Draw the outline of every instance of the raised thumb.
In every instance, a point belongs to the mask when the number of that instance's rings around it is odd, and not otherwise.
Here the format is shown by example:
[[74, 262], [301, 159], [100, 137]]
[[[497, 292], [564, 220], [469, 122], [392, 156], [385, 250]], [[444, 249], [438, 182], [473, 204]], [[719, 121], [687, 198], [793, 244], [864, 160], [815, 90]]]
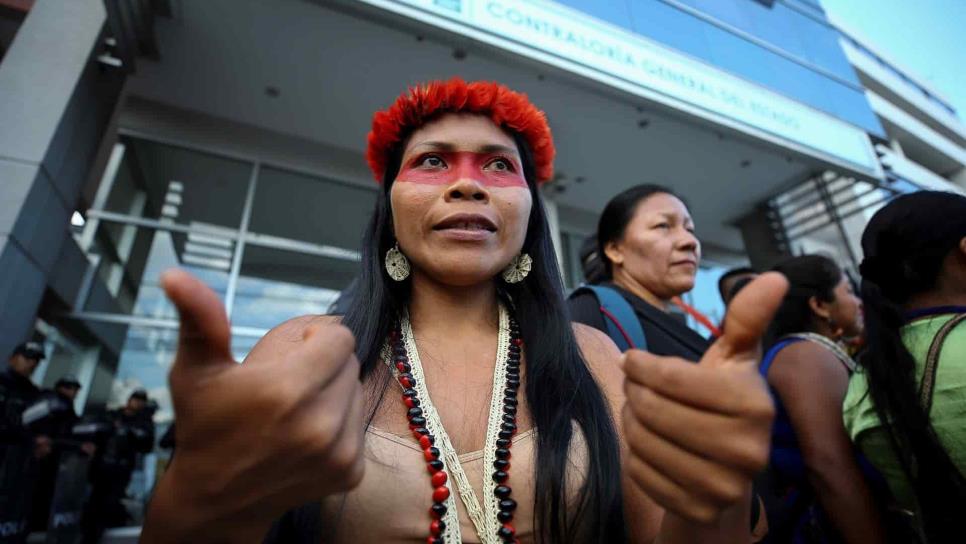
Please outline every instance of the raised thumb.
[[230, 326], [223, 305], [215, 293], [201, 281], [189, 273], [179, 269], [171, 269], [164, 272], [160, 278], [161, 286], [178, 311], [180, 320], [178, 349], [176, 364], [199, 364], [224, 363], [232, 360], [230, 349]]
[[722, 335], [712, 347], [716, 357], [702, 358], [703, 363], [707, 359], [713, 364], [717, 362], [733, 363], [742, 360], [755, 358], [760, 349], [761, 338], [766, 332], [788, 289], [788, 282], [783, 275], [775, 272], [769, 272], [761, 275], [741, 290], [728, 306]]

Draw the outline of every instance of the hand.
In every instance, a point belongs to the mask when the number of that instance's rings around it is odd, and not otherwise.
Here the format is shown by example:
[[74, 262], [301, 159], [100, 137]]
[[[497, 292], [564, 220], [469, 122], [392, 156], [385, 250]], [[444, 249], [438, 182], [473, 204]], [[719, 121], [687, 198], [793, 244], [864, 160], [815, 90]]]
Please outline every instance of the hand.
[[787, 281], [779, 274], [770, 273], [760, 276], [739, 293], [728, 309], [723, 336], [714, 343], [698, 364], [674, 357], [661, 357], [635, 350], [626, 352], [623, 360], [627, 401], [622, 417], [630, 453], [626, 466], [630, 477], [649, 496], [669, 511], [689, 520], [704, 523], [714, 522], [724, 510], [746, 498], [751, 478], [763, 468], [768, 458], [774, 405], [765, 383], [757, 371], [760, 354], [760, 339], [787, 291]]
[[83, 442], [80, 446], [80, 450], [84, 453], [89, 457], [93, 457], [96, 452], [96, 445], [91, 442]]
[[177, 451], [161, 485], [146, 526], [147, 542], [186, 540], [197, 542], [200, 534], [217, 541], [218, 531], [236, 532], [229, 540], [259, 540], [249, 530], [266, 530], [271, 522], [289, 508], [356, 486], [362, 477], [364, 424], [359, 364], [354, 354], [354, 340], [350, 332], [339, 324], [317, 320], [284, 325], [267, 334], [240, 365], [230, 354], [230, 326], [217, 295], [185, 271], [173, 270], [163, 274], [160, 282], [180, 314], [179, 347], [168, 379], [176, 417]]
[[52, 442], [51, 438], [45, 435], [39, 435], [34, 437], [34, 457], [41, 460], [51, 454], [52, 450]]

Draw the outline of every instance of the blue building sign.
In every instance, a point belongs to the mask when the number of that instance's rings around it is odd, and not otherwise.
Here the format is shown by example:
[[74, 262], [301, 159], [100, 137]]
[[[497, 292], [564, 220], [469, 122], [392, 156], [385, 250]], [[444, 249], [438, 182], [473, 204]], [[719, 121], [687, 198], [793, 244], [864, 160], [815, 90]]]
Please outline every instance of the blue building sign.
[[535, 59], [710, 120], [787, 146], [866, 175], [882, 177], [875, 154], [865, 131], [833, 116], [650, 40], [556, 3], [543, 0], [363, 0], [368, 3]]

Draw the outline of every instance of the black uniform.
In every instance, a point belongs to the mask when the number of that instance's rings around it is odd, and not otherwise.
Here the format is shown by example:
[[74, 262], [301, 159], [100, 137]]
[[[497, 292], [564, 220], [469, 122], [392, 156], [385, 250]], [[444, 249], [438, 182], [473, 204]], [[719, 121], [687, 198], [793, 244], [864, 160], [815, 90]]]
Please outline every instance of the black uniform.
[[127, 521], [128, 513], [121, 502], [124, 497], [139, 455], [150, 452], [153, 448], [155, 437], [155, 428], [150, 415], [145, 411], [130, 415], [123, 409], [109, 411], [106, 417], [114, 425], [114, 431], [100, 447], [91, 469], [92, 491], [84, 515], [84, 542], [97, 543], [105, 528], [124, 525]]
[[22, 423], [23, 412], [36, 401], [40, 393], [39, 389], [27, 378], [9, 368], [0, 373], [0, 542], [17, 542], [26, 537], [26, 524], [29, 510], [33, 473], [35, 468], [34, 449], [34, 436]]
[[35, 481], [32, 512], [30, 519], [30, 527], [32, 531], [42, 531], [46, 529], [51, 502], [57, 481], [58, 467], [67, 446], [67, 441], [71, 436], [73, 426], [79, 419], [74, 410], [73, 400], [50, 389], [41, 393], [39, 399], [33, 406], [44, 403], [48, 415], [30, 428], [36, 433], [48, 436], [52, 439], [53, 447], [51, 454], [38, 461]]

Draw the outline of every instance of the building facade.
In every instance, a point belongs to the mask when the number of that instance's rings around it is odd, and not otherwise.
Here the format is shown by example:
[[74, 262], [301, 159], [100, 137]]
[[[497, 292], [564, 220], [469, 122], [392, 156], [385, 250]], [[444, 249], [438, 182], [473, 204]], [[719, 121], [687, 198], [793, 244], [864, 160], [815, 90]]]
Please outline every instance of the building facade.
[[831, 23], [817, 0], [626, 0], [613, 2], [521, 0], [204, 0], [0, 0], [0, 308], [0, 346], [5, 353], [30, 335], [46, 340], [50, 355], [36, 377], [45, 386], [69, 372], [84, 382], [77, 409], [118, 403], [136, 386], [146, 387], [159, 406], [156, 418], [162, 425], [173, 418], [165, 378], [176, 347], [177, 315], [159, 291], [158, 275], [174, 265], [196, 273], [221, 296], [232, 322], [233, 350], [240, 360], [270, 327], [299, 314], [322, 313], [357, 273], [361, 233], [377, 190], [362, 158], [371, 113], [386, 106], [409, 85], [437, 78], [493, 79], [527, 93], [549, 116], [558, 148], [557, 177], [544, 189], [567, 285], [580, 283], [579, 246], [595, 230], [597, 215], [611, 196], [634, 183], [667, 184], [688, 202], [704, 247], [704, 261], [691, 302], [716, 319], [723, 313], [714, 282], [725, 267], [750, 262], [761, 268], [794, 251], [826, 251], [848, 266], [856, 264], [856, 237], [869, 213], [896, 193], [923, 187], [966, 187], [966, 130], [946, 102]]

